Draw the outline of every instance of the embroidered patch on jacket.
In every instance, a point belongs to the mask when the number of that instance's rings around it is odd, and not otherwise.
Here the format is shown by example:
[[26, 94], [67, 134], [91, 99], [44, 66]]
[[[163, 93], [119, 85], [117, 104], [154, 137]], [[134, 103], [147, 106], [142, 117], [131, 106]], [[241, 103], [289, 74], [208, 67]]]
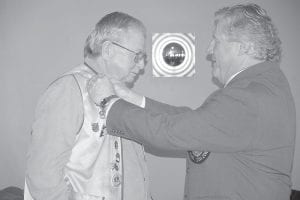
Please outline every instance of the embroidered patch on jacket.
[[189, 157], [191, 160], [193, 162], [197, 164], [200, 164], [205, 161], [208, 157], [210, 153], [211, 152], [195, 151], [188, 151]]

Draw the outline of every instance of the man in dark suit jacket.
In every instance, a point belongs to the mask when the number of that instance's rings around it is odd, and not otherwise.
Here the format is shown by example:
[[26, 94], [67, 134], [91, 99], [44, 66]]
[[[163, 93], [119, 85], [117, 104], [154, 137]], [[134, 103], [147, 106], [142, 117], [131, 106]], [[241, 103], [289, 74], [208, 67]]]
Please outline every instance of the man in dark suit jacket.
[[208, 51], [207, 58], [211, 61], [213, 77], [222, 84], [222, 88], [211, 94], [201, 106], [195, 110], [167, 105], [139, 95], [115, 83], [115, 89], [118, 95], [131, 103], [121, 100], [116, 101], [109, 110], [107, 117], [107, 130], [109, 134], [127, 138], [138, 141], [147, 147], [165, 150], [173, 150], [187, 152], [187, 169], [185, 193], [185, 199], [194, 200], [198, 199], [205, 200], [289, 200], [291, 188], [291, 171], [295, 143], [296, 121], [295, 106], [288, 82], [279, 66], [281, 55], [281, 43], [274, 26], [267, 12], [254, 3], [230, 7], [226, 7], [216, 12], [215, 29]]

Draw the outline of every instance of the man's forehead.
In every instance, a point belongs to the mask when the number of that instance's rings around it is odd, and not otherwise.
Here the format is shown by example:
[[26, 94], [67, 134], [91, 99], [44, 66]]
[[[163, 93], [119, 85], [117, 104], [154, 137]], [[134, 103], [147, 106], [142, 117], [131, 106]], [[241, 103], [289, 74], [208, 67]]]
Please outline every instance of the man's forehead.
[[226, 34], [226, 29], [228, 24], [223, 20], [220, 21], [219, 19], [219, 22], [215, 24], [213, 35], [214, 38], [224, 38]]
[[132, 31], [128, 31], [126, 35], [123, 39], [124, 39], [124, 42], [128, 43], [134, 47], [139, 48], [137, 49], [143, 50], [145, 45], [145, 39], [144, 35], [141, 31], [131, 30]]
[[125, 36], [127, 36], [129, 38], [140, 37], [145, 38], [145, 34], [144, 33], [141, 29], [135, 28], [127, 28], [129, 29], [125, 32]]

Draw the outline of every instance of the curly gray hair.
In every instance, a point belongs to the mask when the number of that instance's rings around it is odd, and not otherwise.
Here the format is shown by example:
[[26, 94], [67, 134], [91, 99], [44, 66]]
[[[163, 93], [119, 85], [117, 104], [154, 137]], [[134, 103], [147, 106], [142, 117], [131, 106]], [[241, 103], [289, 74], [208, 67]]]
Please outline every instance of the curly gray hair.
[[267, 15], [266, 11], [256, 4], [251, 3], [249, 4], [243, 4], [237, 5], [230, 7], [225, 7], [217, 11], [215, 14], [216, 19], [215, 22], [216, 26], [221, 20], [225, 20], [225, 25], [224, 29], [225, 37], [230, 40], [241, 42], [252, 42], [254, 46], [255, 56], [253, 56], [257, 59], [267, 61], [273, 61], [280, 62], [281, 58], [281, 42], [279, 38], [278, 33], [276, 28], [272, 22], [271, 18]]

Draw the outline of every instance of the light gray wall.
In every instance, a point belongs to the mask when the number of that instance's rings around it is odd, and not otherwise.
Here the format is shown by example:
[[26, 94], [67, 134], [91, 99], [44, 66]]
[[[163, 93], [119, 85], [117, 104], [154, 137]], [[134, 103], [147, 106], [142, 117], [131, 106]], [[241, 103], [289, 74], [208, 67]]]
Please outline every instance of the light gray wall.
[[[12, 185], [23, 187], [26, 153], [29, 142], [30, 129], [33, 119], [34, 111], [38, 98], [50, 82], [65, 71], [82, 62], [82, 51], [85, 38], [95, 24], [103, 15], [116, 10], [127, 12], [141, 19], [148, 28], [149, 33], [148, 46], [150, 53], [151, 45], [151, 33], [162, 32], [189, 32], [196, 33], [196, 75], [191, 78], [153, 78], [151, 74], [151, 62], [147, 67], [146, 72], [136, 83], [135, 90], [148, 96], [175, 105], [186, 105], [194, 108], [201, 104], [208, 95], [217, 88], [210, 82], [211, 76], [210, 65], [205, 59], [205, 51], [211, 38], [213, 26], [213, 13], [220, 7], [242, 1], [216, 0], [169, 0], [165, 1], [159, 0], [146, 1], [136, 0], [127, 1], [67, 0], [54, 0], [50, 1], [40, 0], [0, 0], [0, 85], [1, 89], [0, 108], [0, 125], [1, 129], [0, 150], [0, 189]], [[300, 73], [297, 56], [299, 57], [300, 13], [299, 15], [300, 1], [296, 0], [254, 0], [266, 9], [272, 17], [279, 30], [283, 45], [284, 52], [282, 64], [282, 68], [290, 81], [291, 86], [295, 99], [298, 113], [300, 113], [300, 81], [298, 77]], [[164, 158], [148, 155], [148, 159], [153, 195], [155, 199], [174, 200], [182, 200], [185, 169], [185, 163], [184, 159]], [[293, 188], [300, 190], [300, 138], [298, 135], [293, 176]], [[299, 119], [296, 124], [299, 126]]]

